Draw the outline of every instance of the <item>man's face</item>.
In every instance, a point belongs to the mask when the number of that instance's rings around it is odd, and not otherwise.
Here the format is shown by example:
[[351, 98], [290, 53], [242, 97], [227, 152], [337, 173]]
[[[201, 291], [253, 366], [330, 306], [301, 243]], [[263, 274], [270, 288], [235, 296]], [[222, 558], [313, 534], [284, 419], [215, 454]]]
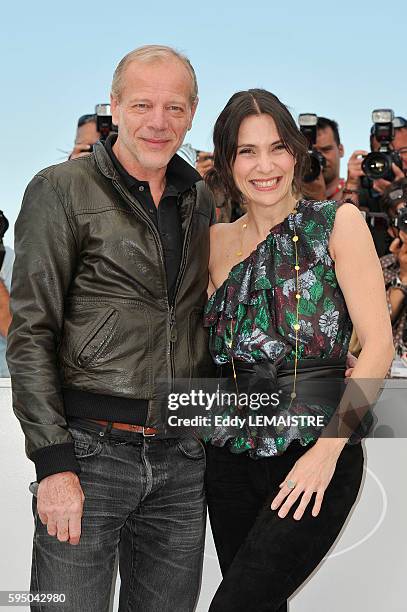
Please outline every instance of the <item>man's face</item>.
[[165, 60], [145, 63], [134, 61], [128, 65], [123, 76], [123, 86], [119, 99], [111, 97], [111, 105], [113, 121], [118, 126], [119, 132], [117, 144], [142, 168], [154, 171], [165, 167], [183, 142], [186, 131], [190, 129], [197, 104], [191, 105], [191, 78], [185, 66], [177, 58], [170, 58]]
[[327, 185], [339, 177], [340, 173], [340, 160], [344, 153], [343, 145], [337, 145], [335, 140], [333, 130], [329, 127], [321, 129], [317, 129], [316, 149], [326, 158], [326, 166], [323, 172], [323, 176]]
[[395, 130], [395, 136], [392, 144], [392, 148], [396, 150], [400, 150], [401, 149], [400, 153], [403, 165], [403, 169], [407, 171], [407, 128], [401, 128]]
[[77, 128], [76, 136], [75, 141], [75, 145], [81, 145], [83, 144], [88, 145], [92, 145], [96, 143], [99, 139], [100, 135], [96, 128], [96, 121], [91, 121], [84, 124]]

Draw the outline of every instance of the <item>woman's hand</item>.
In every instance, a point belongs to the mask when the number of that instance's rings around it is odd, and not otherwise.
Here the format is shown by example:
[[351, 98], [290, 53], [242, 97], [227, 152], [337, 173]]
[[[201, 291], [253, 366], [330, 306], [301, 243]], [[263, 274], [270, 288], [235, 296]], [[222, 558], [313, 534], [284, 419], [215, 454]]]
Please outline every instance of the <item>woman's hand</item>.
[[[280, 485], [281, 489], [270, 505], [272, 510], [279, 508], [278, 517], [284, 518], [302, 494], [301, 501], [293, 516], [295, 520], [300, 520], [314, 493], [316, 493], [316, 497], [312, 512], [312, 516], [316, 517], [320, 511], [325, 491], [329, 484], [334, 473], [337, 461], [343, 446], [338, 447], [338, 440], [324, 439], [319, 441], [311, 448], [296, 462], [284, 481]], [[290, 480], [297, 484], [294, 489], [289, 489], [286, 483]]]

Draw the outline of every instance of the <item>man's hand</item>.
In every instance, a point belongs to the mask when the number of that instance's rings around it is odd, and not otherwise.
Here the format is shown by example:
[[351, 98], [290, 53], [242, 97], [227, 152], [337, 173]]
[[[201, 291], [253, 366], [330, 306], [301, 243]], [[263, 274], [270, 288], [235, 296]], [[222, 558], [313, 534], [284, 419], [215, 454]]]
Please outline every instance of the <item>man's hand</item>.
[[353, 370], [356, 366], [358, 360], [357, 359], [352, 353], [348, 351], [347, 355], [345, 377], [347, 378], [352, 376]]
[[348, 161], [348, 171], [346, 185], [346, 189], [360, 189], [360, 179], [364, 174], [362, 167], [363, 157], [369, 153], [364, 150], [355, 150], [352, 154]]
[[84, 156], [91, 154], [90, 145], [82, 143], [76, 143], [68, 159], [73, 159]]
[[319, 176], [314, 181], [307, 183], [303, 184], [303, 195], [307, 198], [313, 200], [321, 201], [326, 200], [326, 186], [324, 178], [322, 172], [321, 172]]
[[66, 542], [75, 545], [79, 543], [81, 532], [81, 519], [83, 510], [84, 496], [78, 476], [72, 472], [62, 472], [44, 478], [39, 484], [37, 499], [37, 508], [40, 520], [45, 525], [50, 536], [56, 536], [59, 541]]
[[[384, 179], [379, 179], [374, 181], [373, 182], [373, 186], [374, 190], [381, 194], [385, 191], [385, 189], [391, 185], [392, 181], [388, 181]], [[392, 163], [392, 168], [394, 175], [393, 181], [400, 179], [404, 179], [405, 177], [404, 171], [397, 166], [396, 164]]]
[[196, 164], [196, 169], [203, 178], [204, 178], [206, 174], [213, 166], [213, 154], [209, 152], [200, 151], [198, 157]]

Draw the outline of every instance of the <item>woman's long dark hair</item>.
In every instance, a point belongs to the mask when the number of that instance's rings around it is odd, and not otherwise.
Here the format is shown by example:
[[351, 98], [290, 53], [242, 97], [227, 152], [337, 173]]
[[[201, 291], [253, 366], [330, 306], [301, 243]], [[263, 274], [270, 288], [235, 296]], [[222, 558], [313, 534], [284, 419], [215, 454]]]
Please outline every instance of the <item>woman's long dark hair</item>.
[[293, 187], [294, 191], [300, 193], [302, 186], [302, 178], [307, 169], [309, 162], [308, 149], [306, 139], [301, 133], [288, 109], [274, 94], [262, 89], [248, 89], [250, 90], [236, 92], [229, 100], [216, 121], [213, 134], [214, 148], [214, 166], [207, 174], [205, 179], [210, 189], [214, 192], [220, 191], [233, 201], [243, 203], [243, 197], [233, 178], [232, 168], [237, 153], [238, 135], [240, 126], [243, 120], [249, 116], [264, 114], [270, 115], [274, 119], [280, 139], [288, 151], [295, 159]]

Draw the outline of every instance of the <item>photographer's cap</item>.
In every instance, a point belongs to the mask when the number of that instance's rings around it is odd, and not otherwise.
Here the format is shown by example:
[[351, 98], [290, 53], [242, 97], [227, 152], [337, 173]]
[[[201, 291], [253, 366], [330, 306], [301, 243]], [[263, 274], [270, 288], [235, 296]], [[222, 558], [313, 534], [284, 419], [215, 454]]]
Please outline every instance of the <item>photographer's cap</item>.
[[398, 116], [396, 117], [394, 117], [393, 121], [392, 121], [394, 129], [406, 128], [407, 126], [407, 121], [404, 117]]
[[[407, 121], [404, 117], [400, 116], [395, 116], [392, 121], [393, 127], [395, 129], [407, 128]], [[375, 131], [375, 124], [373, 124], [370, 129], [370, 136], [374, 135]]]

